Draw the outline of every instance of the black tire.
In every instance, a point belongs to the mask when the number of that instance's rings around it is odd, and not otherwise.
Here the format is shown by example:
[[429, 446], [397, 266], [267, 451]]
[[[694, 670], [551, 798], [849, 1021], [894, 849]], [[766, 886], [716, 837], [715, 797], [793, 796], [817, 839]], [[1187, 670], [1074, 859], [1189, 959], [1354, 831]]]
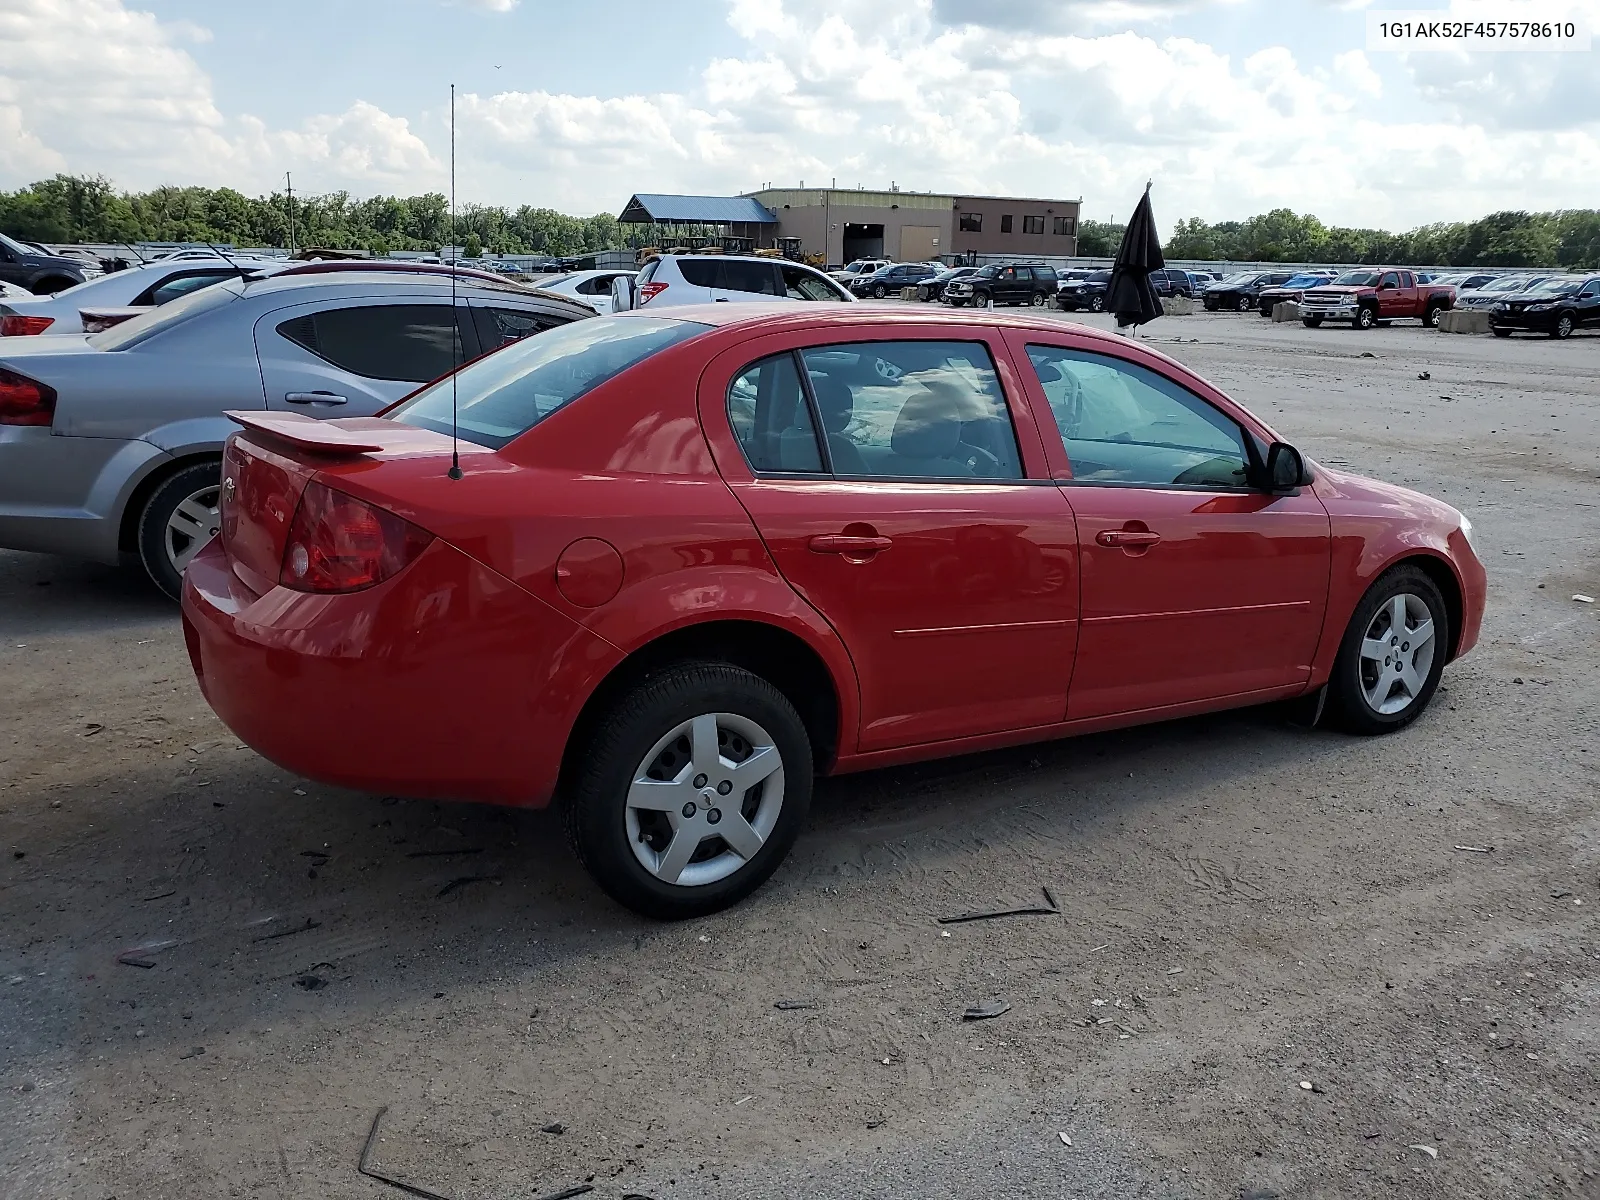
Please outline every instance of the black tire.
[[1572, 313], [1560, 313], [1550, 332], [1552, 338], [1564, 340], [1571, 337], [1576, 323]]
[[1437, 328], [1440, 315], [1445, 309], [1444, 304], [1433, 304], [1426, 307], [1422, 320], [1423, 327], [1432, 328]]
[[874, 287], [873, 293], [875, 298], [882, 299], [886, 297], [887, 293], [887, 289], [884, 284], [879, 284]]
[[[606, 712], [581, 746], [562, 801], [566, 832], [577, 856], [598, 885], [617, 902], [643, 916], [660, 920], [686, 919], [711, 913], [735, 904], [762, 884], [787, 855], [808, 813], [813, 781], [812, 748], [805, 726], [788, 698], [765, 679], [731, 664], [699, 661], [676, 664], [644, 678]], [[782, 806], [769, 836], [750, 860], [724, 879], [694, 887], [665, 883], [641, 865], [629, 842], [625, 801], [636, 769], [654, 745], [679, 724], [705, 713], [729, 713], [757, 723], [771, 736], [781, 758], [784, 776]]]
[[[210, 495], [210, 508], [215, 515], [215, 495], [220, 489], [221, 466], [219, 460], [208, 460], [182, 468], [160, 484], [146, 501], [138, 519], [137, 546], [140, 559], [146, 573], [159, 590], [175, 601], [180, 597], [182, 574], [168, 547], [168, 525], [177, 512], [180, 504], [191, 499]], [[198, 529], [191, 535], [191, 542], [173, 546], [189, 557], [216, 533], [216, 525]]]
[[1101, 295], [1094, 295], [1089, 302], [1089, 308], [1091, 312], [1099, 313], [1104, 311], [1105, 301], [1105, 297]]
[[1377, 321], [1376, 309], [1368, 305], [1363, 305], [1358, 308], [1352, 323], [1353, 328], [1359, 330], [1370, 330], [1376, 325]]
[[1242, 295], [1234, 298], [1234, 308], [1236, 312], [1243, 313], [1250, 307], [1250, 301], [1248, 297]]
[[1308, 328], [1320, 328], [1323, 322], [1323, 318], [1319, 316], [1308, 316], [1302, 318], [1303, 325]]
[[1031, 300], [1031, 305], [1035, 307], [1043, 307], [1047, 302], [1049, 298], [1047, 294], [1041, 291], [1033, 293]]
[[1509, 338], [1513, 331], [1509, 329], [1497, 328], [1492, 328], [1493, 335], [1500, 338]]
[[[1355, 609], [1342, 640], [1330, 679], [1327, 711], [1335, 723], [1351, 733], [1370, 735], [1394, 732], [1413, 722], [1427, 706], [1439, 684], [1453, 634], [1448, 624], [1448, 610], [1439, 589], [1430, 576], [1419, 567], [1401, 563], [1375, 581]], [[1397, 713], [1381, 713], [1369, 703], [1363, 684], [1361, 648], [1367, 631], [1376, 616], [1394, 597], [1407, 594], [1419, 598], [1426, 607], [1434, 630], [1432, 660], [1421, 690]]]

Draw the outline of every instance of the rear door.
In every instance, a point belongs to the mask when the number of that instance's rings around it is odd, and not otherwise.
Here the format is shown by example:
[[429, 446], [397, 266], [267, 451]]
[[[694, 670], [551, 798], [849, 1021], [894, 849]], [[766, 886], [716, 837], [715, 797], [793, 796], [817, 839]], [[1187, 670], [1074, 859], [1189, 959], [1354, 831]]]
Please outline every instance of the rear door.
[[1041, 443], [998, 336], [915, 326], [896, 328], [894, 341], [815, 344], [815, 334], [794, 333], [758, 339], [715, 359], [700, 380], [700, 414], [720, 470], [756, 525], [784, 578], [837, 629], [857, 668], [861, 706], [858, 748], [867, 752], [1061, 721], [1075, 646], [1078, 599], [1075, 527], [1067, 500], [1048, 478]]
[[1073, 720], [1242, 696], [1303, 683], [1308, 680], [1326, 606], [1331, 550], [1329, 517], [1309, 488], [1288, 496], [1265, 495], [1245, 485], [1248, 432], [1214, 399], [1144, 363], [1103, 352], [1099, 343], [1051, 333], [1008, 333], [1016, 359], [1021, 357], [1040, 418], [1055, 425], [1044, 434], [1058, 479], [1076, 514], [1082, 587], [1081, 631], [1068, 711]]
[[717, 302], [749, 302], [782, 297], [786, 294], [777, 264], [770, 260], [728, 259], [713, 255], [680, 259], [679, 266], [685, 280], [693, 286], [707, 288], [709, 300]]
[[266, 314], [255, 323], [255, 339], [267, 407], [322, 417], [371, 415], [479, 353], [472, 315], [464, 299], [458, 302], [460, 320], [453, 319], [451, 306], [432, 296], [340, 299], [294, 305]]

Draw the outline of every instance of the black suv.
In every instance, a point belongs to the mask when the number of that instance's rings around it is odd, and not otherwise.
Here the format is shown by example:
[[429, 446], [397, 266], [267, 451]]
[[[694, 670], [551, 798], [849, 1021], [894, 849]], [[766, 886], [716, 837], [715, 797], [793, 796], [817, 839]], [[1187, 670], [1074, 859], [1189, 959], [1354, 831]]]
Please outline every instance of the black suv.
[[31, 292], [41, 295], [52, 295], [86, 280], [81, 261], [61, 256], [42, 254], [0, 234], [0, 281], [27, 288]]
[[1104, 310], [1109, 283], [1112, 273], [1108, 268], [1091, 272], [1079, 278], [1063, 281], [1055, 295], [1056, 304], [1064, 311], [1075, 311], [1082, 309], [1097, 313]]
[[970, 303], [975, 307], [990, 307], [1002, 304], [1029, 304], [1043, 307], [1055, 293], [1058, 281], [1053, 267], [1031, 264], [991, 264], [981, 268], [975, 274], [946, 283], [943, 298], [953, 306], [960, 307]]
[[940, 273], [937, 268], [921, 263], [901, 263], [884, 267], [870, 275], [852, 281], [848, 286], [852, 294], [882, 299], [892, 294], [897, 295], [901, 288], [916, 286]]
[[1259, 293], [1266, 288], [1284, 285], [1299, 272], [1293, 271], [1275, 272], [1245, 272], [1230, 276], [1206, 288], [1202, 294], [1203, 307], [1210, 312], [1220, 310], [1244, 312], [1257, 308]]

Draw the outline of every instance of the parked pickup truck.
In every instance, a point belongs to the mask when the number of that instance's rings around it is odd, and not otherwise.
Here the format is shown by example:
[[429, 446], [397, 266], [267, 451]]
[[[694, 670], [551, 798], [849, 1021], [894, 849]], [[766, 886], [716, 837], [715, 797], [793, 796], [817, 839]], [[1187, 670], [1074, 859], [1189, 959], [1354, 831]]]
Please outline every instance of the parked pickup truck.
[[1388, 325], [1392, 320], [1414, 318], [1431, 328], [1437, 324], [1439, 313], [1453, 307], [1456, 290], [1450, 285], [1420, 283], [1412, 271], [1396, 268], [1363, 268], [1343, 273], [1327, 285], [1305, 290], [1299, 303], [1304, 325], [1315, 329], [1325, 321], [1349, 321], [1356, 329], [1369, 329], [1376, 325]]

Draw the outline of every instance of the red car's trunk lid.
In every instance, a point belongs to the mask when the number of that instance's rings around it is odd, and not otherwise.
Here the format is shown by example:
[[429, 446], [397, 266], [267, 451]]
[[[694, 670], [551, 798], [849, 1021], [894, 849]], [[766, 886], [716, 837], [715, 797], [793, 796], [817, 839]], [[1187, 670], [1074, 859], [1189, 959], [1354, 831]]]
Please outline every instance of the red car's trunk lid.
[[227, 412], [244, 430], [230, 437], [224, 452], [222, 493], [220, 498], [221, 538], [237, 577], [258, 594], [277, 584], [292, 522], [303, 491], [322, 469], [356, 458], [385, 458], [449, 454], [450, 439], [437, 433], [374, 417], [321, 421], [295, 413]]

